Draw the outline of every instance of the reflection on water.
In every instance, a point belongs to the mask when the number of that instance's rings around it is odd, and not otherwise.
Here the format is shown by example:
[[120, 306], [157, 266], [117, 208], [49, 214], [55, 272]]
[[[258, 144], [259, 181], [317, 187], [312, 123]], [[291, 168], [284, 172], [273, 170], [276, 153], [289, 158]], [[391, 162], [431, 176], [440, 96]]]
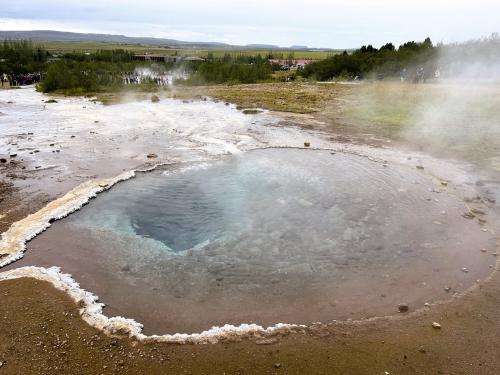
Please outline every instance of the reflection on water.
[[[362, 317], [392, 313], [399, 302], [413, 302], [412, 307], [447, 294], [442, 290], [447, 284], [458, 291], [488, 273], [488, 259], [477, 258], [477, 248], [490, 246], [492, 241], [474, 222], [462, 218], [463, 203], [435, 185], [435, 181], [422, 172], [394, 165], [387, 167], [361, 157], [320, 151], [292, 150], [261, 150], [230, 157], [213, 163], [143, 174], [104, 193], [80, 211], [59, 222], [33, 242], [24, 263], [60, 265], [86, 287], [98, 294], [107, 305], [108, 312], [136, 318], [156, 333], [201, 330], [215, 324], [253, 322], [272, 324], [279, 322], [298, 323], [352, 317]], [[466, 274], [459, 271], [464, 265], [471, 271]]]

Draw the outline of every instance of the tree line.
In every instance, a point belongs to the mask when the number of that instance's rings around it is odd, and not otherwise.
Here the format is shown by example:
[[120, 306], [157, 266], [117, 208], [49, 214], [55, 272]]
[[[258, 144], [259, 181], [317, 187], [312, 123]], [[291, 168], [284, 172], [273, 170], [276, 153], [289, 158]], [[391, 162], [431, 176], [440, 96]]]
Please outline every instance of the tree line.
[[45, 70], [47, 61], [49, 54], [44, 48], [43, 46], [34, 44], [30, 41], [26, 40], [14, 41], [5, 40], [0, 45], [0, 73], [12, 75], [40, 72]]
[[[390, 42], [377, 49], [369, 44], [351, 52], [344, 52], [310, 64], [295, 73], [290, 77], [314, 81], [322, 81], [340, 79], [356, 79], [399, 77], [410, 80], [416, 78], [425, 80], [440, 70], [450, 75], [459, 73], [496, 75], [500, 78], [500, 71], [497, 67], [500, 60], [500, 37], [495, 33], [491, 37], [459, 44], [436, 45], [428, 38], [421, 42], [410, 41], [397, 47]], [[81, 93], [120, 88], [125, 82], [124, 76], [135, 69], [152, 63], [134, 60], [134, 53], [123, 49], [107, 50], [98, 50], [91, 53], [71, 52], [57, 56], [51, 55], [43, 46], [23, 40], [0, 42], [0, 74], [17, 75], [36, 73], [43, 77], [38, 89], [46, 92], [58, 90]], [[284, 57], [293, 60], [295, 56], [290, 52], [286, 57], [270, 52], [266, 54], [227, 53], [222, 56], [216, 57], [210, 52], [203, 61], [187, 61], [183, 66], [190, 74], [188, 79], [182, 80], [176, 83], [193, 85], [208, 84], [248, 84], [282, 79], [282, 75], [273, 75], [281, 67], [271, 63], [272, 59]], [[173, 64], [162, 64], [161, 69], [166, 71], [172, 68]], [[474, 64], [482, 68], [471, 71], [465, 69]]]
[[303, 77], [315, 80], [324, 81], [334, 79], [347, 79], [375, 77], [391, 77], [398, 76], [405, 70], [418, 67], [425, 67], [426, 74], [431, 74], [436, 63], [438, 55], [438, 48], [434, 46], [429, 37], [422, 42], [410, 41], [396, 48], [392, 43], [388, 43], [377, 49], [371, 45], [363, 46], [351, 53], [344, 52], [338, 55], [332, 56], [320, 61], [308, 65], [299, 73]]

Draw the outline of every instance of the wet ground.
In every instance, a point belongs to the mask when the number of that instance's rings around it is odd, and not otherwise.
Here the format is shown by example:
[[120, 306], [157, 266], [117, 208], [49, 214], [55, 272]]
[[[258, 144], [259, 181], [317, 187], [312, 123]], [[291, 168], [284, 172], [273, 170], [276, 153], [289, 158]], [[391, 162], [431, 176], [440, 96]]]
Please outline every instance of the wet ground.
[[[0, 369], [7, 373], [35, 373], [74, 372], [75, 368], [83, 368], [88, 373], [124, 372], [129, 373], [160, 373], [171, 372], [213, 373], [214, 368], [235, 373], [368, 373], [391, 373], [496, 374], [498, 367], [498, 320], [499, 282], [497, 273], [492, 280], [480, 283], [478, 289], [445, 305], [432, 306], [429, 310], [406, 319], [370, 322], [360, 326], [340, 325], [333, 329], [321, 329], [270, 341], [263, 347], [245, 341], [241, 344], [202, 346], [186, 349], [162, 345], [152, 348], [123, 340], [108, 342], [108, 338], [77, 319], [76, 306], [66, 296], [47, 285], [29, 279], [3, 282], [0, 327]], [[192, 143], [175, 142], [167, 147], [164, 140], [175, 138], [179, 124], [165, 126], [171, 119], [161, 114], [158, 121], [147, 115], [134, 123], [122, 106], [111, 112], [108, 123], [97, 122], [104, 113], [98, 103], [89, 121], [70, 122], [88, 110], [89, 99], [59, 99], [58, 111], [41, 112], [47, 97], [32, 92], [19, 94], [12, 91], [1, 95], [2, 145], [2, 156], [9, 160], [9, 167], [2, 166], [2, 176], [14, 172], [6, 181], [12, 181], [19, 200], [17, 205], [9, 197], [5, 223], [12, 222], [11, 212], [33, 212], [44, 201], [35, 197], [57, 196], [90, 177], [115, 174], [148, 162], [147, 152], [156, 152], [159, 161], [169, 161], [168, 155], [191, 155]], [[306, 139], [314, 146], [330, 146], [349, 153], [365, 152], [380, 165], [386, 159], [390, 168], [395, 163], [408, 166], [424, 165], [427, 176], [436, 176], [437, 188], [441, 180], [454, 181], [447, 186], [469, 207], [487, 211], [488, 215], [478, 217], [487, 221], [481, 228], [494, 235], [497, 227], [491, 214], [499, 197], [497, 177], [486, 174], [476, 175], [474, 166], [462, 162], [460, 167], [411, 151], [403, 155], [384, 149], [368, 149], [343, 142], [343, 136], [333, 134], [338, 127], [329, 128], [322, 126], [325, 134], [302, 132], [292, 127], [276, 131], [275, 127], [259, 126], [258, 115], [254, 118], [242, 116], [243, 122], [231, 120], [225, 125], [229, 135], [223, 136], [223, 132], [209, 138], [212, 142], [198, 143], [197, 155], [207, 155], [206, 143], [223, 145], [218, 152], [207, 152], [213, 155], [229, 151], [227, 141], [244, 150], [249, 139], [251, 145], [301, 146]], [[213, 131], [213, 125], [208, 121], [201, 127], [197, 115], [192, 132]], [[59, 153], [51, 149], [51, 138], [56, 136], [62, 140]], [[136, 104], [143, 114], [148, 114], [149, 103]], [[440, 321], [442, 330], [431, 329], [432, 321]], [[100, 135], [103, 130], [108, 134], [123, 135], [114, 143], [114, 137]], [[200, 102], [203, 115], [211, 104]], [[39, 109], [36, 116], [28, 116], [33, 107]], [[494, 259], [490, 253], [484, 254], [478, 249], [477, 258], [486, 255]], [[133, 133], [138, 123], [138, 132], [132, 137], [122, 136]], [[236, 133], [250, 136], [241, 138], [232, 136]], [[341, 145], [327, 141], [339, 138]], [[71, 242], [62, 232], [60, 239]], [[459, 271], [461, 278], [471, 274]], [[389, 140], [376, 140], [379, 145]], [[60, 126], [71, 122], [73, 127]], [[146, 124], [153, 124], [150, 133]], [[471, 176], [463, 178], [464, 171]], [[112, 315], [112, 308], [105, 310]], [[477, 217], [472, 222], [477, 226]]]

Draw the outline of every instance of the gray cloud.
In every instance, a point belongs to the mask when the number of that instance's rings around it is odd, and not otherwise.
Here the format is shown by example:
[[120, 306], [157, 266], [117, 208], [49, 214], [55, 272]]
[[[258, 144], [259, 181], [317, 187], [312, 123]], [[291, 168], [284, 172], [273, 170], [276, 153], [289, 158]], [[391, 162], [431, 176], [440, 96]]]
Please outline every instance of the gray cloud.
[[498, 29], [500, 5], [488, 0], [466, 1], [400, 1], [386, 0], [375, 3], [367, 0], [311, 0], [306, 3], [297, 0], [279, 1], [258, 0], [241, 2], [223, 0], [201, 1], [192, 0], [176, 1], [154, 1], [150, 0], [136, 1], [104, 1], [18, 0], [3, 4], [0, 10], [0, 29], [34, 29], [39, 28], [75, 31], [119, 33], [126, 35], [168, 37], [190, 40], [220, 41], [239, 44], [254, 43], [267, 43], [284, 45], [299, 44], [339, 48], [355, 47], [367, 43], [379, 45], [388, 41], [401, 42], [413, 39], [422, 39], [429, 35], [435, 41], [457, 41], [488, 35]]

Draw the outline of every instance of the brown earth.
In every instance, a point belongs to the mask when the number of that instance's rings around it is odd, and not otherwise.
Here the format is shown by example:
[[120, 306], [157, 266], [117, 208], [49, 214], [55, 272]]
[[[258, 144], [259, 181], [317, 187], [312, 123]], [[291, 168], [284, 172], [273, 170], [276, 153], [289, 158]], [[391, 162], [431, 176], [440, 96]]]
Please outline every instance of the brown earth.
[[[84, 323], [78, 316], [77, 306], [64, 294], [45, 282], [25, 279], [0, 282], [0, 295], [2, 299], [0, 306], [0, 374], [108, 374], [113, 373], [136, 374], [370, 374], [446, 374], [498, 374], [500, 336], [498, 303], [500, 294], [497, 278], [477, 291], [446, 305], [432, 307], [429, 311], [417, 315], [360, 324], [346, 323], [308, 329], [304, 332], [268, 340], [255, 339], [209, 345], [175, 345], [151, 343], [137, 343], [127, 338], [120, 339], [106, 336]], [[430, 325], [436, 320], [443, 327], [437, 330]]]

